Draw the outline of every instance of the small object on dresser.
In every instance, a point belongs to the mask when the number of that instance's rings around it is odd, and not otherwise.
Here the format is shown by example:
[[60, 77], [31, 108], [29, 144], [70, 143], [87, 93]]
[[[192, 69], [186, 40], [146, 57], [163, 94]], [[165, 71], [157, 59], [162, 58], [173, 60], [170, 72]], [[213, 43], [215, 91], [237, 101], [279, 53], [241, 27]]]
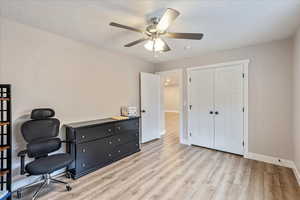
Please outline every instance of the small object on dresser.
[[137, 115], [137, 108], [132, 106], [122, 106], [121, 109], [121, 114], [122, 116], [131, 117], [136, 117]]
[[124, 120], [128, 119], [128, 117], [122, 116], [113, 116], [112, 119], [117, 120]]

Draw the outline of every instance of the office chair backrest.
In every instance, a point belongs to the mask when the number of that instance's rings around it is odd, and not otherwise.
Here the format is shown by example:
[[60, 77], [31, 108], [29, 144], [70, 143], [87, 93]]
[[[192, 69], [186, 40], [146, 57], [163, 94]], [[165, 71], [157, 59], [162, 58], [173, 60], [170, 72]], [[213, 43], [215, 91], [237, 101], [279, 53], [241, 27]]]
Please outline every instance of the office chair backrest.
[[52, 118], [55, 114], [54, 110], [47, 108], [37, 109], [32, 110], [31, 115], [31, 120], [24, 123], [21, 127], [21, 131], [23, 136], [25, 140], [28, 144], [27, 145], [28, 156], [36, 158], [47, 156], [48, 154], [57, 150], [61, 147], [61, 140], [57, 137], [59, 132], [60, 122], [57, 118]]

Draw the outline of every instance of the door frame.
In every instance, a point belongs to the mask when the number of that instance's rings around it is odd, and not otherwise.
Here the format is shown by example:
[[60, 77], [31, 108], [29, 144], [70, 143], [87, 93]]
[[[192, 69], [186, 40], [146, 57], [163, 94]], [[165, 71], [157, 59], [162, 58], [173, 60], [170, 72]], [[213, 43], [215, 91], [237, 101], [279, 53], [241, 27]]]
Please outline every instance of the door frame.
[[[174, 72], [178, 72], [179, 76], [179, 108], [180, 106], [179, 113], [179, 136], [180, 142], [181, 144], [185, 144], [187, 143], [184, 138], [184, 125], [183, 121], [184, 117], [183, 118], [184, 105], [184, 101], [183, 78], [183, 74], [184, 70], [182, 69], [174, 69], [176, 70], [172, 70], [157, 72], [155, 73], [161, 76], [166, 74]], [[160, 95], [161, 97], [165, 94], [163, 92], [164, 90], [164, 85], [161, 80], [160, 89]], [[160, 112], [164, 112], [164, 102], [163, 102], [160, 97]], [[165, 120], [160, 119], [160, 128], [162, 129], [162, 124], [163, 122], [165, 126]], [[161, 135], [163, 135], [166, 131], [164, 125], [164, 129], [165, 130], [161, 130]], [[161, 113], [160, 117], [162, 115]]]
[[[230, 62], [219, 63], [215, 64], [207, 65], [192, 67], [187, 68], [187, 100], [189, 106], [191, 104], [190, 103], [190, 92], [191, 94], [190, 87], [190, 72], [192, 71], [210, 68], [221, 68], [228, 67], [234, 65], [242, 65], [243, 67], [244, 80], [243, 83], [243, 95], [244, 113], [243, 126], [244, 148], [244, 152], [243, 156], [245, 157], [249, 151], [249, 147], [248, 126], [248, 102], [249, 104], [248, 97], [248, 79], [249, 81], [248, 75], [249, 77], [248, 71], [250, 60], [251, 59], [244, 59], [246, 60], [241, 60]], [[188, 122], [187, 124], [189, 133], [188, 134], [188, 144], [191, 145], [190, 126], [190, 110], [188, 105], [186, 109], [187, 114], [188, 112]]]

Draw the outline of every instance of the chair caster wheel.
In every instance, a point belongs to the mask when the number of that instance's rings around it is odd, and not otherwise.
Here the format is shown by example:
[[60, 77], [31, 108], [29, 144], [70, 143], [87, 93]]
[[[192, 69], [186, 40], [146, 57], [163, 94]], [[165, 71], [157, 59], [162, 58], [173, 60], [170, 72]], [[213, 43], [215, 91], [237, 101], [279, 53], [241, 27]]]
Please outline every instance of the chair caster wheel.
[[68, 185], [66, 187], [67, 192], [68, 191], [71, 191], [72, 189], [73, 188]]
[[21, 199], [22, 197], [22, 191], [21, 190], [17, 190], [17, 199]]
[[67, 172], [65, 175], [66, 178], [71, 179], [72, 177], [70, 173], [71, 172]]

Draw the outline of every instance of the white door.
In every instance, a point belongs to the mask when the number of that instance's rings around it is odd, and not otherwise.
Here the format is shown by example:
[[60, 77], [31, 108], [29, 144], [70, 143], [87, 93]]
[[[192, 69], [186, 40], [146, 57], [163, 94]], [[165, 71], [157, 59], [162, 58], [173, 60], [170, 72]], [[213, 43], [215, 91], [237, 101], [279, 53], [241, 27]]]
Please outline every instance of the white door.
[[237, 154], [244, 154], [243, 139], [244, 141], [244, 130], [243, 93], [243, 65], [233, 65], [228, 67], [193, 70], [190, 73], [191, 82], [189, 86], [190, 104], [192, 106], [189, 112], [189, 119], [190, 143], [196, 145], [206, 147]]
[[142, 143], [144, 143], [155, 139], [160, 138], [159, 124], [160, 116], [160, 80], [160, 76], [155, 74], [147, 73], [141, 73], [140, 76], [141, 101], [141, 116], [142, 120], [141, 125], [141, 133]]
[[230, 67], [218, 68], [215, 71], [215, 149], [233, 153], [238, 154], [243, 154], [243, 113], [243, 70], [242, 65], [238, 65]]
[[214, 147], [214, 122], [213, 117], [214, 117], [213, 113], [214, 109], [214, 90], [213, 92], [214, 84], [214, 71], [210, 69], [202, 69], [204, 70], [191, 71], [190, 76], [191, 80], [189, 89], [190, 99], [190, 106], [191, 106], [189, 114], [190, 119], [189, 122], [191, 141], [192, 144], [205, 147], [212, 148]]

